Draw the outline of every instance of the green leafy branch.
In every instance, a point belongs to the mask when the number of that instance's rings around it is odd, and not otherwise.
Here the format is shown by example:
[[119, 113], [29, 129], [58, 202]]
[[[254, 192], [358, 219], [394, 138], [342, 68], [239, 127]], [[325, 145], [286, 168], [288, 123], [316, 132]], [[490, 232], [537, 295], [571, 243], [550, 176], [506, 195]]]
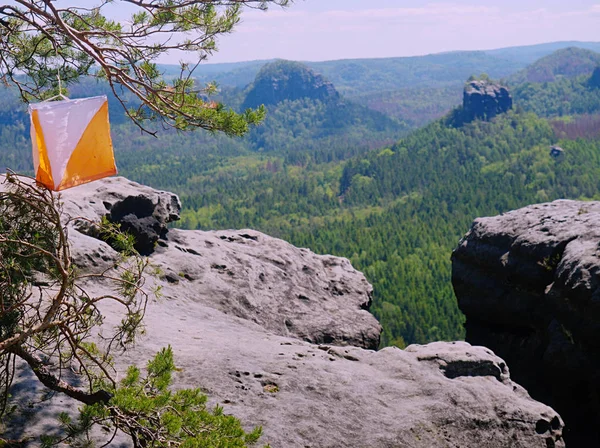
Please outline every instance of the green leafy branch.
[[[142, 124], [147, 121], [159, 121], [167, 128], [182, 130], [200, 128], [212, 131], [220, 131], [232, 136], [244, 135], [252, 126], [259, 124], [265, 117], [265, 108], [249, 109], [240, 114], [210, 99], [217, 89], [213, 82], [199, 87], [193, 77], [194, 70], [217, 49], [216, 42], [218, 36], [231, 33], [241, 18], [242, 7], [266, 9], [269, 4], [286, 6], [289, 0], [103, 0], [95, 7], [74, 6], [62, 7], [52, 0], [16, 0], [0, 6], [0, 78], [7, 84], [16, 84], [24, 101], [45, 99], [63, 93], [60, 80], [66, 85], [74, 82], [81, 77], [90, 75], [105, 79], [126, 113], [143, 131], [156, 135]], [[171, 52], [193, 53], [194, 63], [181, 62], [179, 75], [170, 79], [164, 77], [155, 61]], [[106, 6], [121, 3], [137, 8], [130, 19], [123, 23], [109, 18], [104, 12]]]

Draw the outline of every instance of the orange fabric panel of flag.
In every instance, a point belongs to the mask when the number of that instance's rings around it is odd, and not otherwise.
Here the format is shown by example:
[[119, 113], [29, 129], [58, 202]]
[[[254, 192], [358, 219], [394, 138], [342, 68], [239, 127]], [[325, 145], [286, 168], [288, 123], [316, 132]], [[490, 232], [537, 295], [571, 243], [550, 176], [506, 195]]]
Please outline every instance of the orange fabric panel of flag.
[[102, 96], [90, 98], [33, 104], [30, 107], [32, 125], [31, 130], [35, 173], [37, 181], [52, 190], [58, 191], [115, 174], [116, 170], [109, 123], [107, 98]]

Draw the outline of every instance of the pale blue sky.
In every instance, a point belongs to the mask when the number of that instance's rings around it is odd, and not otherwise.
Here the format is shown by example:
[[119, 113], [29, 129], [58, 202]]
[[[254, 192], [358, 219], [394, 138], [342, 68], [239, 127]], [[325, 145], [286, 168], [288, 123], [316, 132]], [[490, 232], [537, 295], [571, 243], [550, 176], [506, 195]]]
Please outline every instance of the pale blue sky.
[[487, 49], [565, 40], [600, 41], [600, 0], [479, 0], [434, 1], [402, 0], [298, 0], [288, 9], [274, 8], [267, 12], [248, 10], [243, 14], [243, 21], [233, 34], [219, 38], [219, 51], [208, 62], [226, 62], [278, 58], [301, 60], [325, 60], [351, 58], [408, 56], [455, 50]]

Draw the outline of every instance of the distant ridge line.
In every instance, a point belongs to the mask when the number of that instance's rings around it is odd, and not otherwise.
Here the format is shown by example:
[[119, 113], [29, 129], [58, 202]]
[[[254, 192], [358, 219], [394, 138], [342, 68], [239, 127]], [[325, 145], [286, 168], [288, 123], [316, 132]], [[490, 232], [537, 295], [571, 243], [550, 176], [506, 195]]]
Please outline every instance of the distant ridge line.
[[[515, 51], [538, 50], [546, 51], [550, 53], [556, 50], [572, 46], [589, 49], [590, 46], [596, 48], [596, 51], [600, 51], [600, 41], [558, 41], [552, 42], [533, 44], [528, 45], [503, 47], [487, 49], [461, 50], [453, 50], [409, 56], [398, 56], [367, 58], [348, 58], [324, 60], [315, 61], [307, 60], [296, 61], [308, 64], [314, 64], [369, 60], [370, 61], [385, 60], [414, 59], [459, 54], [463, 53], [467, 54], [480, 53], [491, 54]], [[228, 66], [235, 69], [250, 65], [263, 65], [278, 60], [294, 60], [286, 58], [256, 59], [255, 60], [228, 62], [219, 62], [215, 63], [209, 62], [200, 65], [198, 69], [207, 68], [225, 67]], [[179, 67], [179, 64], [160, 64], [161, 67]]]

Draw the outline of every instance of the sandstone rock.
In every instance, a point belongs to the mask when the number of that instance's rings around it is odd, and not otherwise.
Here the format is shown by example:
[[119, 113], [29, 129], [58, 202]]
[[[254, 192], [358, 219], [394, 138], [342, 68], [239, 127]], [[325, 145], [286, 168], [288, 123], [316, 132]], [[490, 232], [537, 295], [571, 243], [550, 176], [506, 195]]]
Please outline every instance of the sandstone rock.
[[[507, 364], [488, 349], [463, 343], [436, 343], [425, 346], [411, 346], [403, 351], [392, 347], [375, 352], [381, 327], [368, 312], [372, 290], [363, 275], [353, 269], [347, 259], [319, 255], [251, 230], [209, 232], [169, 230], [149, 258], [159, 273], [147, 277], [147, 287], [162, 286], [164, 297], [149, 304], [145, 321], [146, 331], [136, 347], [116, 359], [121, 373], [130, 364], [142, 365], [163, 346], [172, 345], [179, 370], [175, 378], [177, 387], [202, 387], [209, 396], [211, 405], [218, 404], [249, 426], [263, 425], [263, 442], [275, 447], [545, 447], [562, 447], [562, 422], [556, 411], [531, 399], [524, 389], [511, 381]], [[36, 383], [26, 371], [19, 371], [19, 405], [25, 409], [33, 401], [38, 409], [31, 419], [22, 413], [18, 424], [9, 425], [9, 434], [19, 437], [47, 431], [58, 412], [75, 409], [78, 404], [58, 395], [41, 404], [36, 400], [41, 391], [31, 385]], [[91, 219], [105, 215], [107, 208], [97, 198], [114, 196], [126, 204], [126, 196], [138, 197], [145, 188], [121, 179], [93, 183], [86, 192], [71, 190], [64, 193], [65, 210]], [[75, 257], [84, 269], [95, 269], [94, 259], [112, 254], [106, 244], [79, 233], [77, 221], [70, 229]], [[119, 309], [112, 303], [105, 308], [106, 326], [120, 322]], [[109, 293], [108, 284], [89, 280], [84, 287], [96, 294]], [[124, 438], [116, 438], [110, 446], [128, 446]], [[151, 192], [149, 198], [164, 195]]]
[[65, 200], [64, 205], [64, 212], [75, 220], [74, 227], [82, 233], [94, 236], [89, 223], [99, 221], [103, 216], [116, 223], [121, 224], [121, 229], [134, 235], [137, 241], [136, 248], [142, 255], [148, 255], [153, 252], [159, 238], [164, 238], [168, 230], [167, 225], [171, 222], [179, 220], [179, 213], [181, 209], [181, 203], [176, 195], [146, 187], [121, 177], [113, 177], [97, 182], [82, 185], [76, 188], [64, 191], [61, 195]]
[[372, 288], [363, 275], [353, 269], [348, 260], [331, 256], [318, 256], [306, 249], [299, 249], [285, 242], [251, 230], [210, 232], [171, 230], [165, 247], [159, 248], [153, 258], [153, 263], [160, 268], [168, 282], [163, 288], [163, 295], [179, 299], [185, 297], [239, 317], [250, 320], [279, 335], [290, 336], [309, 342], [356, 346], [371, 349], [378, 348], [381, 327], [368, 311], [372, 298]]
[[464, 121], [469, 122], [478, 119], [482, 119], [489, 120], [502, 113], [509, 111], [512, 107], [513, 103], [511, 95], [506, 87], [487, 81], [475, 80], [467, 83], [464, 90], [463, 101], [463, 107]]
[[508, 362], [515, 380], [527, 388], [533, 397], [548, 404], [561, 413], [566, 423], [565, 439], [570, 446], [600, 446], [600, 282], [600, 203], [559, 200], [552, 203], [531, 206], [496, 217], [477, 219], [453, 255], [453, 283], [460, 307], [467, 317], [467, 341], [489, 347]]
[[[163, 296], [183, 301], [188, 300], [206, 305], [232, 315], [258, 323], [268, 330], [284, 336], [292, 336], [309, 342], [356, 346], [371, 349], [378, 348], [381, 329], [376, 320], [368, 311], [372, 298], [372, 287], [361, 273], [353, 269], [349, 261], [338, 257], [317, 255], [306, 249], [299, 249], [283, 241], [252, 230], [207, 232], [172, 229], [167, 234], [166, 224], [178, 217], [180, 206], [178, 198], [170, 193], [160, 192], [120, 178], [113, 178], [65, 191], [62, 195], [65, 215], [74, 218], [82, 215], [85, 219], [75, 219], [69, 235], [75, 241], [71, 251], [75, 261], [81, 268], [104, 267], [118, 255], [105, 243], [79, 234], [81, 230], [88, 232], [90, 222], [97, 221], [109, 211], [119, 210], [116, 216], [143, 216], [137, 222], [139, 228], [133, 235], [145, 237], [147, 233], [142, 224], [150, 225], [152, 233], [157, 222], [162, 223], [162, 237], [151, 256], [153, 267], [158, 268]], [[143, 219], [151, 213], [152, 220]]]
[[550, 156], [553, 157], [553, 158], [562, 160], [564, 157], [564, 149], [558, 146], [554, 145], [552, 147], [551, 145]]
[[[261, 326], [189, 301], [170, 300], [151, 305], [146, 316], [147, 332], [135, 349], [126, 353], [126, 362], [141, 365], [158, 350], [169, 343], [174, 349], [176, 363], [181, 370], [175, 378], [179, 387], [202, 387], [210, 397], [210, 405], [221, 404], [225, 412], [239, 417], [250, 428], [260, 424], [263, 428], [262, 443], [268, 443], [273, 447], [357, 448], [370, 447], [498, 447], [544, 448], [564, 446], [561, 438], [562, 420], [552, 409], [532, 400], [522, 388], [510, 380], [505, 363], [487, 349], [463, 343], [436, 343], [425, 346], [410, 346], [406, 351], [388, 347], [378, 352], [351, 347], [312, 344], [266, 332]], [[26, 424], [28, 432], [48, 423], [48, 417], [76, 404], [62, 397], [63, 403], [45, 403], [39, 425]]]

